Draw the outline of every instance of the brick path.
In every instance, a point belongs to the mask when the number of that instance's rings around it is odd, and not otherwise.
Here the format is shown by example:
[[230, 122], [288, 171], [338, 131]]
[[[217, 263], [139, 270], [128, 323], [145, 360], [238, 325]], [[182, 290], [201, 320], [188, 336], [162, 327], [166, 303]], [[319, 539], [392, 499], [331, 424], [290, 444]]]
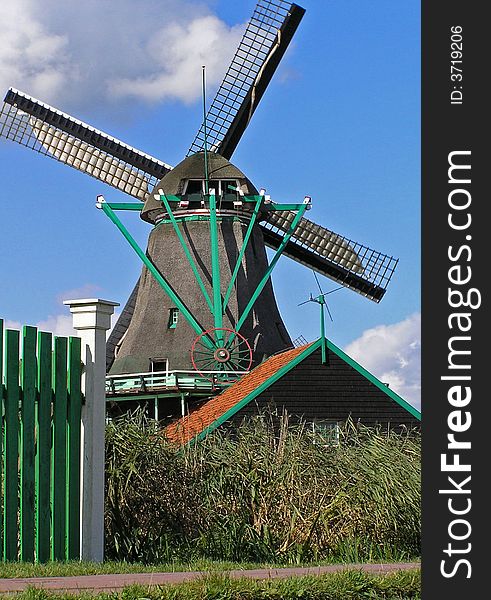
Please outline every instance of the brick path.
[[[76, 592], [84, 590], [107, 591], [117, 591], [129, 585], [136, 584], [146, 586], [164, 584], [174, 584], [201, 578], [209, 574], [205, 572], [173, 572], [168, 573], [114, 574], [61, 577], [18, 578], [0, 579], [0, 593], [19, 592], [30, 587], [52, 590]], [[332, 565], [315, 567], [242, 570], [225, 571], [232, 578], [268, 579], [304, 575], [318, 575], [352, 569], [360, 570], [374, 574], [384, 574], [400, 570], [407, 570], [421, 567], [419, 562], [407, 563]]]

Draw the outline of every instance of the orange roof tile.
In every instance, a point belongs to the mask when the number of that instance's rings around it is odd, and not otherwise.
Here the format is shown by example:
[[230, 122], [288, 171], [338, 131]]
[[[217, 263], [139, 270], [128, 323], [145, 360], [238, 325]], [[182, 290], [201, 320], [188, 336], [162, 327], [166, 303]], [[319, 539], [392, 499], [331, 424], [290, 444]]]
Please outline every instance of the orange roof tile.
[[311, 343], [271, 356], [220, 394], [210, 399], [187, 415], [168, 425], [165, 430], [165, 434], [170, 441], [183, 445], [190, 441], [261, 385], [305, 350]]

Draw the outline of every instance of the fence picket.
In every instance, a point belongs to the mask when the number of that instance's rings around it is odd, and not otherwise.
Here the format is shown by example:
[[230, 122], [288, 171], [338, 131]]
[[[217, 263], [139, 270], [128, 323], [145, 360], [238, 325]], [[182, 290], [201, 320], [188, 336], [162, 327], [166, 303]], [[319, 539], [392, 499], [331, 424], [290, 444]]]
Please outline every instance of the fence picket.
[[19, 432], [19, 400], [20, 396], [19, 381], [19, 344], [20, 336], [18, 331], [12, 330], [5, 330], [5, 364], [6, 374], [5, 378], [6, 386], [5, 402], [4, 447], [4, 560], [17, 560], [18, 554], [17, 544], [18, 540], [18, 456], [19, 444], [18, 440]]
[[22, 389], [21, 412], [21, 456], [20, 469], [21, 475], [20, 498], [20, 522], [21, 536], [20, 555], [22, 561], [34, 561], [35, 486], [35, 415], [37, 367], [36, 346], [36, 337], [37, 329], [25, 326], [23, 330], [22, 357], [22, 368], [21, 373]]
[[36, 557], [39, 562], [47, 562], [50, 558], [51, 511], [50, 504], [51, 470], [50, 466], [51, 446], [51, 419], [52, 385], [51, 379], [52, 367], [52, 334], [44, 332], [38, 332], [38, 395], [36, 473], [36, 492], [37, 500], [36, 523]]
[[65, 559], [66, 541], [66, 510], [67, 432], [66, 428], [67, 418], [67, 339], [55, 336], [54, 349], [54, 362], [53, 385], [54, 392], [53, 427], [52, 493], [53, 529], [52, 554], [52, 560], [61, 560]]
[[67, 528], [68, 532], [68, 545], [67, 549], [68, 559], [74, 559], [79, 557], [80, 549], [80, 459], [82, 398], [81, 385], [81, 338], [69, 338], [68, 397], [68, 490], [67, 494], [68, 504], [67, 510], [68, 518]]

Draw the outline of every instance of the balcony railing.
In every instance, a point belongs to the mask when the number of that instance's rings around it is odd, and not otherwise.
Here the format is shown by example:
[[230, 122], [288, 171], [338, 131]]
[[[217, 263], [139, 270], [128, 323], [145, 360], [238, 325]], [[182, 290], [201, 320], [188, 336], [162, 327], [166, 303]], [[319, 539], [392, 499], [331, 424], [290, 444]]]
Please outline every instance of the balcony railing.
[[148, 372], [106, 376], [106, 396], [147, 394], [168, 391], [183, 392], [181, 391], [211, 392], [221, 389], [230, 385], [248, 372], [244, 371], [225, 372], [221, 371], [205, 371], [199, 374], [195, 371], [175, 370], [171, 371]]

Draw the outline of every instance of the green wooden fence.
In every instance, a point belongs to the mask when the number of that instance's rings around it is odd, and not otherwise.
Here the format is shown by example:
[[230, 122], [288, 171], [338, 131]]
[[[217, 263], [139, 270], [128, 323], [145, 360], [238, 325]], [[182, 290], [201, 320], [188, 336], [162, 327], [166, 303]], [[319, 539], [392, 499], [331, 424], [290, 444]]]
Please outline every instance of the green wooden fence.
[[81, 387], [81, 347], [80, 338], [53, 337], [51, 333], [38, 332], [36, 328], [27, 326], [21, 331], [5, 329], [0, 318], [0, 484], [0, 561], [39, 561], [75, 559], [80, 558], [80, 448], [82, 396]]

